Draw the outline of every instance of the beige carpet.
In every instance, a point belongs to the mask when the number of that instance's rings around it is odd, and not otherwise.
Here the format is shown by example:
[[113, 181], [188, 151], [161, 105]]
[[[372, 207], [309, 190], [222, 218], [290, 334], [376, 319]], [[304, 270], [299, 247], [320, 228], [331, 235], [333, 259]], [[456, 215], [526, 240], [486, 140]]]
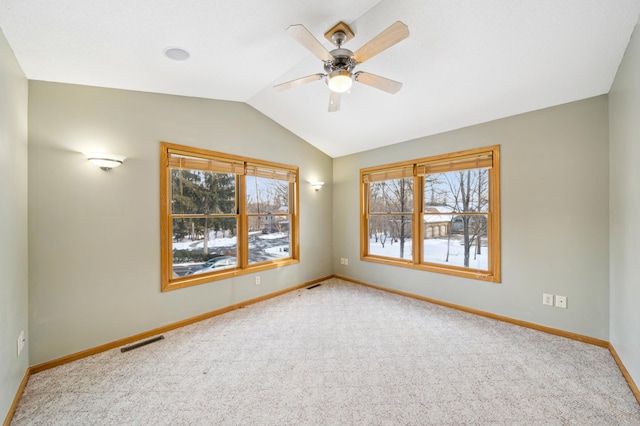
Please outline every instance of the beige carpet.
[[312, 290], [303, 289], [167, 333], [164, 340], [128, 352], [110, 351], [31, 376], [11, 425], [418, 425], [640, 425], [640, 408], [611, 356], [606, 349], [484, 318], [331, 278]]

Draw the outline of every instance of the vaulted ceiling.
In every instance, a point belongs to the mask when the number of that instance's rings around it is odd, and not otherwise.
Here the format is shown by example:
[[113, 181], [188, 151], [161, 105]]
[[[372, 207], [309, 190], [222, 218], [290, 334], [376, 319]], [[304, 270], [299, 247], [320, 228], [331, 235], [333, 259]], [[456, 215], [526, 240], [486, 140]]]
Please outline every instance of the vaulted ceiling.
[[[245, 102], [332, 157], [337, 157], [593, 96], [608, 92], [640, 13], [640, 0], [332, 0], [316, 1], [284, 0], [194, 0], [181, 2], [173, 0], [0, 0], [0, 26], [26, 75], [30, 79]], [[357, 82], [343, 98], [339, 112], [328, 112], [329, 90], [322, 80], [282, 92], [274, 91], [272, 85], [323, 71], [323, 63], [286, 32], [288, 25], [302, 24], [331, 51], [333, 47], [322, 35], [341, 20], [350, 25], [356, 36], [344, 46], [354, 51], [397, 20], [409, 26], [410, 36], [357, 68], [404, 83], [400, 92], [392, 95]], [[191, 53], [187, 61], [172, 61], [162, 51], [175, 45]]]

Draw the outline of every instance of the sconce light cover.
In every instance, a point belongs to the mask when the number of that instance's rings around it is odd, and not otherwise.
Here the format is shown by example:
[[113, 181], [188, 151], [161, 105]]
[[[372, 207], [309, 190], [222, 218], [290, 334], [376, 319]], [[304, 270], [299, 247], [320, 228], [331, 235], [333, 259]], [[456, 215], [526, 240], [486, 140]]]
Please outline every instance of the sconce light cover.
[[323, 187], [324, 183], [325, 182], [312, 182], [311, 185], [312, 188], [316, 191], [320, 190]]
[[127, 157], [119, 155], [97, 152], [84, 152], [87, 159], [97, 166], [106, 171], [121, 165]]

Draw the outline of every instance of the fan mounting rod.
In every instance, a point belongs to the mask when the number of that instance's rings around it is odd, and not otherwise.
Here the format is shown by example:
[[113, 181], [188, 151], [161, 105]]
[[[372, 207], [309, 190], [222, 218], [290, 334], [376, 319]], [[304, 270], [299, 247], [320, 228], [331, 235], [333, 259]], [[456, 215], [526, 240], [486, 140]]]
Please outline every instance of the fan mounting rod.
[[336, 31], [332, 36], [332, 40], [334, 44], [340, 48], [347, 38], [345, 33], [341, 31]]

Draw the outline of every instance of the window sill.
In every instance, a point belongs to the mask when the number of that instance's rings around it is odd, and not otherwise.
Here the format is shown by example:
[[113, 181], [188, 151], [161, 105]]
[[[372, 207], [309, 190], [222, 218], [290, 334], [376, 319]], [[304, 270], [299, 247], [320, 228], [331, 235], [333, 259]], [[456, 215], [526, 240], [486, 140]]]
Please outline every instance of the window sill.
[[474, 270], [461, 267], [450, 266], [446, 267], [439, 265], [427, 263], [422, 263], [418, 264], [414, 263], [410, 260], [395, 259], [382, 257], [373, 255], [366, 255], [361, 257], [361, 260], [376, 263], [430, 272], [474, 279], [487, 282], [497, 283], [501, 282], [499, 274], [496, 274], [489, 271]]
[[273, 269], [299, 263], [299, 259], [287, 259], [276, 261], [257, 264], [244, 269], [236, 268], [223, 270], [223, 271], [181, 278], [173, 279], [168, 282], [163, 282], [161, 291], [164, 292], [197, 285], [204, 284], [227, 279], [271, 269]]

